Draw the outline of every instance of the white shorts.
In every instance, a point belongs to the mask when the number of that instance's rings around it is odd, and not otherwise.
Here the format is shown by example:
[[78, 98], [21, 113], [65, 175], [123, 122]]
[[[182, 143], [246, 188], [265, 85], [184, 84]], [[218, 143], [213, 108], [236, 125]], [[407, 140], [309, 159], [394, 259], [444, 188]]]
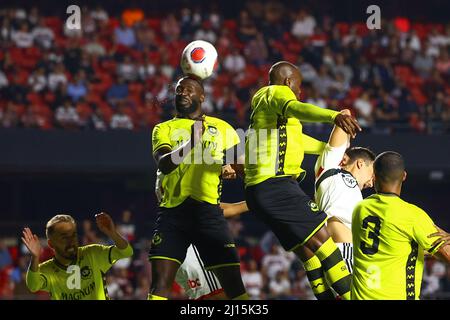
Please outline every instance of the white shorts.
[[336, 244], [341, 252], [344, 262], [345, 262], [350, 273], [352, 273], [353, 269], [353, 244], [351, 243], [336, 243]]

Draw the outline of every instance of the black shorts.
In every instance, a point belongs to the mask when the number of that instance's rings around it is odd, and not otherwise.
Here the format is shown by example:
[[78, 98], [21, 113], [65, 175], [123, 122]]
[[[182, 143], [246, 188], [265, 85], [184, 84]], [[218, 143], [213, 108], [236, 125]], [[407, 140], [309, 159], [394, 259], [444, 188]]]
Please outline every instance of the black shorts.
[[281, 177], [277, 178], [271, 178], [263, 182], [256, 185], [247, 187], [245, 191], [247, 204], [250, 210], [256, 214], [261, 220], [267, 224], [277, 237], [285, 250], [291, 251], [302, 245], [320, 229], [327, 220], [327, 216], [324, 212], [319, 210], [317, 206], [303, 191], [295, 180], [289, 177]]
[[188, 198], [179, 206], [172, 208], [168, 208], [160, 207], [159, 209], [149, 254], [149, 259], [166, 259], [175, 261], [181, 264], [185, 259], [187, 248], [191, 243], [196, 246], [207, 269], [212, 269], [224, 266], [239, 265], [239, 256], [227, 222], [219, 205], [216, 205], [198, 201]]

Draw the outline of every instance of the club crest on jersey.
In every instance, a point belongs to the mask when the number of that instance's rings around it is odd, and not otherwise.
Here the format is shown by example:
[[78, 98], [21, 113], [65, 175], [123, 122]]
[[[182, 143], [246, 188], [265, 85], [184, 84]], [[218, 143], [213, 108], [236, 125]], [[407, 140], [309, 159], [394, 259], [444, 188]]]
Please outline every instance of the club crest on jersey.
[[91, 268], [88, 267], [90, 266], [84, 266], [80, 271], [82, 279], [84, 280], [89, 279], [92, 277], [92, 272]]
[[204, 49], [200, 47], [199, 47], [192, 49], [190, 56], [191, 54], [191, 58], [194, 63], [199, 63], [203, 62], [206, 57], [206, 53]]
[[152, 244], [156, 246], [160, 244], [162, 241], [162, 234], [158, 233], [155, 233], [152, 239]]
[[347, 173], [342, 173], [341, 176], [345, 185], [350, 188], [354, 188], [358, 185], [356, 180], [351, 174]]
[[212, 126], [208, 126], [208, 131], [210, 135], [215, 136], [218, 134], [218, 129], [216, 127]]
[[315, 212], [319, 211], [318, 205], [314, 202], [310, 200], [308, 203], [308, 204], [313, 212]]

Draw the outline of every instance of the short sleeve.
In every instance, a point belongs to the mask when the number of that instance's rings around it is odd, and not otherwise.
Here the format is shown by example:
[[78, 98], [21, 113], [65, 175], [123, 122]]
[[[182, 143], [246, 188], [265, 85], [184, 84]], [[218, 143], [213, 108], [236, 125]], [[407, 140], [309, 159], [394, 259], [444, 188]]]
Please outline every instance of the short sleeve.
[[97, 244], [93, 244], [95, 245], [90, 245], [86, 247], [86, 250], [88, 250], [88, 254], [92, 257], [92, 261], [94, 261], [97, 267], [104, 272], [105, 272], [110, 269], [110, 268], [114, 262], [112, 258], [112, 251], [114, 247], [115, 246], [108, 246]]
[[227, 150], [231, 148], [240, 143], [240, 138], [237, 133], [236, 130], [229, 125], [228, 125], [226, 130], [225, 145], [225, 149]]
[[344, 156], [345, 152], [347, 148], [347, 144], [346, 143], [341, 146], [337, 147], [333, 147], [327, 143], [322, 153], [318, 158], [316, 162], [315, 169], [316, 178], [318, 178], [321, 172], [323, 172], [329, 169], [338, 167], [342, 160]]
[[270, 107], [279, 115], [284, 116], [289, 102], [293, 101], [297, 101], [297, 98], [291, 89], [287, 86], [280, 86], [276, 85], [278, 86], [274, 86], [272, 94], [270, 103]]
[[412, 231], [412, 236], [415, 241], [422, 247], [430, 253], [433, 254], [440, 248], [441, 244], [435, 245], [437, 246], [432, 247], [432, 244], [439, 238], [437, 237], [428, 238], [429, 235], [438, 231], [433, 222], [426, 212], [419, 208], [415, 207], [416, 208], [415, 212], [416, 212], [414, 219]]
[[171, 148], [171, 143], [170, 139], [169, 128], [166, 124], [162, 123], [155, 126], [152, 132], [152, 147], [153, 153], [157, 151], [159, 149], [164, 146]]

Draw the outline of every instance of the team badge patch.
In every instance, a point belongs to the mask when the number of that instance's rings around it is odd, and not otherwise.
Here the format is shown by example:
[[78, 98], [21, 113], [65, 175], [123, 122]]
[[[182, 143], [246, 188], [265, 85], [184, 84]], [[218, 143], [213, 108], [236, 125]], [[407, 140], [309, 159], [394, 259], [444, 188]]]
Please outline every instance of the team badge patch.
[[208, 131], [210, 135], [215, 136], [218, 134], [218, 130], [217, 128], [212, 126], [208, 126]]
[[91, 268], [88, 267], [90, 266], [84, 266], [80, 271], [82, 279], [84, 280], [89, 279], [92, 277], [92, 272]]
[[155, 233], [152, 239], [152, 244], [156, 246], [160, 244], [162, 241], [162, 234], [161, 234], [157, 232], [158, 233]]
[[341, 176], [346, 186], [348, 186], [350, 188], [354, 188], [358, 185], [356, 179], [350, 174], [346, 173], [342, 173]]
[[313, 201], [309, 201], [308, 204], [313, 212], [315, 212], [319, 211], [318, 205], [314, 202]]

